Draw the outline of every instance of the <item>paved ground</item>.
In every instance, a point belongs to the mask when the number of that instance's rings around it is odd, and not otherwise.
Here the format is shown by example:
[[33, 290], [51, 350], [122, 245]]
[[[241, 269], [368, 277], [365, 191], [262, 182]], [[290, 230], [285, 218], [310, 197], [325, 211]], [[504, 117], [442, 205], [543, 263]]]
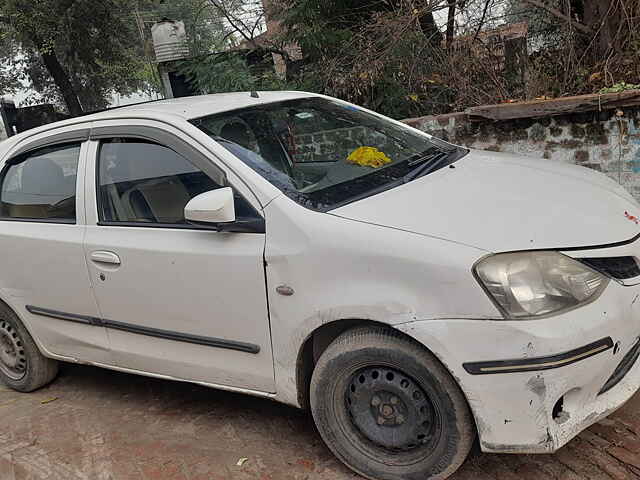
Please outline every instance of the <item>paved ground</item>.
[[[320, 440], [308, 415], [291, 408], [268, 401], [182, 384], [106, 371], [89, 367], [68, 365], [63, 367], [60, 378], [50, 387], [30, 395], [17, 394], [0, 385], [0, 480], [32, 479], [37, 480], [127, 480], [131, 479], [202, 480], [345, 480], [358, 478], [335, 460]], [[640, 396], [636, 396], [622, 410], [584, 433], [555, 455], [535, 456], [488, 455], [474, 452], [463, 468], [454, 476], [454, 480], [515, 480], [640, 478]], [[248, 458], [241, 466], [236, 465], [241, 458]]]

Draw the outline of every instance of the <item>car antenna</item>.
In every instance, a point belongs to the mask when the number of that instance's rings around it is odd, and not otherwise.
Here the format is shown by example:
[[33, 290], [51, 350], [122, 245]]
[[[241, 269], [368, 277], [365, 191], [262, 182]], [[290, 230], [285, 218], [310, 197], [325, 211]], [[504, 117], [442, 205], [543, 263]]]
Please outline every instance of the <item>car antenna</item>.
[[258, 92], [256, 91], [251, 91], [250, 95], [252, 99], [253, 98], [260, 98]]

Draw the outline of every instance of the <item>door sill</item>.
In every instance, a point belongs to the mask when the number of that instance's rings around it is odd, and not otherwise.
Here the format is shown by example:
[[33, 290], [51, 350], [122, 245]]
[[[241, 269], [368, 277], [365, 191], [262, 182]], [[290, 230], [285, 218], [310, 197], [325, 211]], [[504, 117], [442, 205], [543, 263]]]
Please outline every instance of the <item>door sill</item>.
[[103, 363], [86, 361], [54, 354], [50, 354], [50, 358], [69, 363], [73, 363], [98, 367], [119, 372], [155, 378], [199, 385], [210, 388], [244, 394], [258, 397], [275, 399], [276, 393], [231, 386], [187, 379], [145, 371], [132, 369]]

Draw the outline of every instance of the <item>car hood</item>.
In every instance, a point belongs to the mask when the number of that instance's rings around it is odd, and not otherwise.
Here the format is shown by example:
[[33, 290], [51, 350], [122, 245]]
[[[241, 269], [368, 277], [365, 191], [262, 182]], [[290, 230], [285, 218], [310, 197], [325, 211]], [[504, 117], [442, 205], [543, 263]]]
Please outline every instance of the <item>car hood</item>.
[[336, 209], [329, 213], [346, 218], [440, 238], [494, 252], [502, 251], [600, 246], [628, 240], [640, 233], [640, 226], [629, 215], [640, 217], [640, 207], [630, 194], [615, 182], [604, 175], [589, 169], [547, 160], [490, 152], [472, 151], [454, 164], [452, 168], [444, 168], [400, 186]]

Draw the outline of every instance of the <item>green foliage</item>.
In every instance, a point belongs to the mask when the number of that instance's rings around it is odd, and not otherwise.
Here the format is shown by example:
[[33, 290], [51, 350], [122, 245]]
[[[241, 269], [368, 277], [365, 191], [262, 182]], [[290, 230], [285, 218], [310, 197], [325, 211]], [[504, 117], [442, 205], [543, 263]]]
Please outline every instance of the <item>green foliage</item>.
[[43, 62], [43, 55], [53, 54], [69, 81], [84, 110], [100, 109], [106, 106], [111, 93], [129, 94], [143, 87], [140, 71], [146, 68], [139, 35], [134, 17], [124, 12], [133, 12], [137, 2], [133, 0], [108, 0], [97, 2], [86, 0], [0, 0], [0, 23], [4, 35], [17, 45], [17, 49], [6, 50], [0, 53], [5, 61], [12, 61], [17, 75], [29, 80], [33, 89], [46, 101], [62, 103], [62, 92], [48, 68]]
[[196, 87], [203, 94], [258, 90], [280, 90], [288, 88], [286, 83], [277, 76], [271, 69], [253, 69], [249, 67], [242, 53], [229, 52], [231, 53], [216, 54], [195, 58], [181, 62], [179, 66], [180, 73], [186, 76]]
[[284, 26], [287, 30], [287, 37], [300, 45], [308, 61], [316, 61], [324, 57], [337, 54], [344, 43], [348, 41], [352, 34], [351, 30], [359, 23], [365, 21], [382, 2], [374, 2], [370, 0], [319, 1], [315, 0], [293, 0], [283, 2], [283, 9], [279, 12]]
[[630, 90], [640, 90], [640, 84], [629, 84], [623, 81], [615, 84], [612, 86], [607, 88], [603, 88], [598, 92], [601, 94], [615, 93], [619, 93]]
[[424, 2], [416, 2], [413, 8], [403, 1], [391, 0], [383, 2], [372, 0], [331, 0], [319, 2], [315, 0], [282, 0], [275, 12], [284, 27], [284, 41], [300, 45], [304, 56], [303, 67], [293, 80], [306, 90], [324, 93], [357, 103], [397, 118], [449, 111], [449, 87], [432, 80], [435, 72], [433, 63], [425, 60], [441, 53], [442, 47], [432, 34], [425, 31], [425, 24], [434, 25], [430, 7]]
[[[16, 75], [15, 66], [15, 59], [12, 57], [0, 55], [0, 96], [14, 93], [21, 88], [21, 84], [19, 75]], [[0, 22], [0, 52], [10, 51], [12, 48], [10, 40], [2, 29], [2, 25]]]
[[[153, 13], [152, 17], [156, 20], [167, 19], [184, 21], [191, 54], [197, 56], [209, 53], [213, 51], [221, 51], [230, 45], [230, 37], [220, 15], [208, 0], [175, 0], [174, 1], [159, 3], [151, 1], [150, 9]], [[151, 36], [150, 25], [146, 36]]]

